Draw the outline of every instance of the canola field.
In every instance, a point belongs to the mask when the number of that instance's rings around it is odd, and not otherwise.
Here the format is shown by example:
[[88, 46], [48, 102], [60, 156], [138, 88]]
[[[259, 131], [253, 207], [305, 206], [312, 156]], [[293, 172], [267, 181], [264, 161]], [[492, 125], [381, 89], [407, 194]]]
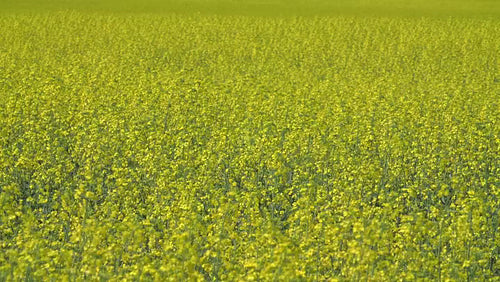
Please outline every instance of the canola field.
[[[357, 1], [357, 5], [330, 6], [321, 13], [303, 3], [291, 8], [282, 2], [200, 1], [190, 6], [179, 0], [162, 5], [150, 0], [148, 6], [111, 9], [113, 3], [51, 1], [43, 10], [41, 2], [25, 1], [1, 3], [0, 22], [0, 281], [93, 281], [97, 280], [194, 281], [500, 281], [500, 12], [495, 1], [468, 1], [457, 1], [456, 10], [421, 0], [400, 8], [380, 5], [373, 13], [366, 13], [375, 1]], [[288, 7], [283, 14], [270, 15], [269, 7]]]

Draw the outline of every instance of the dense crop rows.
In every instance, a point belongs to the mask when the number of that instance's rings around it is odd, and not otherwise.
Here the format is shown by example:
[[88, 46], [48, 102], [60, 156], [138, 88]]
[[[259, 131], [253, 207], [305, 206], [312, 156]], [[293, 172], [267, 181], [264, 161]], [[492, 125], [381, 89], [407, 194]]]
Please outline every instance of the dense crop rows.
[[0, 279], [140, 279], [272, 280], [305, 279], [378, 280], [484, 280], [500, 278], [499, 185], [499, 154], [500, 138], [499, 83], [500, 23], [497, 19], [342, 17], [258, 17], [203, 15], [105, 15], [65, 12], [35, 15], [2, 15], [0, 24]]

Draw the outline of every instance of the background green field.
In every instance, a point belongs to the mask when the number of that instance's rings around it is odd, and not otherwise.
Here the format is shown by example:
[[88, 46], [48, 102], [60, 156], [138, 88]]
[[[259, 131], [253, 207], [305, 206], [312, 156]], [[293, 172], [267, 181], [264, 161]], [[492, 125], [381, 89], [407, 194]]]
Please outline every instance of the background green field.
[[402, 16], [451, 16], [500, 16], [500, 6], [496, 0], [417, 0], [413, 1], [407, 0], [341, 0], [337, 1], [315, 0], [293, 0], [289, 1], [281, 0], [144, 0], [140, 1], [132, 0], [115, 1], [111, 0], [100, 1], [96, 0], [47, 0], [43, 1], [23, 0], [2, 0], [0, 6], [3, 11], [33, 11], [38, 12], [42, 11], [73, 10], [97, 12], [159, 13], [189, 13], [198, 12], [212, 14], [241, 15], [298, 15], [303, 16], [326, 15], [379, 15]]
[[0, 280], [65, 280], [350, 281], [495, 281], [500, 279], [499, 185], [500, 121], [500, 32], [499, 3], [492, 1], [381, 1], [328, 2], [164, 1], [141, 2], [85, 1], [1, 1], [0, 26]]

